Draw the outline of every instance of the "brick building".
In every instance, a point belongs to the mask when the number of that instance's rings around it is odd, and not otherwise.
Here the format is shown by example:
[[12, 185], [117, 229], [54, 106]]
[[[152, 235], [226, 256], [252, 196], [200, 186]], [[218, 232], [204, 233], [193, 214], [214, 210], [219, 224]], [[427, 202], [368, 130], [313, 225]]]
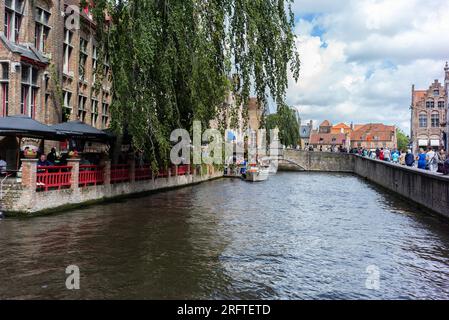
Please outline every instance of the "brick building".
[[[110, 71], [105, 58], [104, 76], [100, 77], [94, 72], [99, 64], [98, 46], [94, 37], [95, 26], [88, 8], [79, 10], [79, 0], [0, 0], [0, 85], [0, 116], [24, 114], [48, 125], [78, 119], [99, 129], [107, 128], [109, 124], [109, 108], [111, 101], [110, 86]], [[101, 83], [95, 78], [102, 79]]]
[[324, 120], [320, 125], [318, 129], [311, 132], [309, 145], [311, 145], [314, 150], [325, 151], [336, 151], [340, 148], [344, 148], [348, 149], [350, 144], [350, 135], [344, 132], [333, 132], [333, 126], [328, 120]]
[[351, 132], [350, 136], [351, 144], [351, 148], [364, 148], [368, 149], [385, 148], [393, 149], [397, 148], [397, 140], [396, 127], [382, 124], [378, 123], [379, 124], [373, 124], [357, 125], [357, 129]]
[[432, 83], [427, 90], [415, 90], [414, 84], [412, 88], [411, 117], [411, 138], [413, 143], [413, 147], [415, 154], [421, 148], [432, 147], [436, 149], [443, 147], [447, 147], [447, 140], [445, 132], [447, 128], [448, 104], [449, 78], [449, 66], [447, 62], [444, 69], [445, 73], [445, 82], [443, 86], [437, 79]]

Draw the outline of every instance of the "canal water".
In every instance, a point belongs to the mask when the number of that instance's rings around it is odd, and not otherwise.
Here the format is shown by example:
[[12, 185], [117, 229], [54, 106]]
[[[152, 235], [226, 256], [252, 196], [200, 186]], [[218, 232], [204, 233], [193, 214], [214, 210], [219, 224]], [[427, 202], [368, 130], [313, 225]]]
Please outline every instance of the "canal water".
[[[117, 299], [400, 299], [449, 298], [449, 223], [427, 214], [409, 204], [353, 175], [316, 173], [281, 173], [264, 183], [250, 184], [243, 181], [223, 179], [185, 188], [117, 202], [94, 206], [57, 215], [27, 219], [7, 219], [0, 222], [0, 298]], [[80, 290], [71, 291], [66, 288], [66, 268], [74, 264], [80, 269]]]

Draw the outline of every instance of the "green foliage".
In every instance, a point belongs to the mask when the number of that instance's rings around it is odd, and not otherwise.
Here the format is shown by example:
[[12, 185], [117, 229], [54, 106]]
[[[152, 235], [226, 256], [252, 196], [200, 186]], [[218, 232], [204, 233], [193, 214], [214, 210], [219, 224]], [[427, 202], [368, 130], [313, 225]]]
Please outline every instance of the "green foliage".
[[397, 140], [398, 150], [407, 150], [409, 145], [409, 137], [399, 128], [397, 128], [397, 133], [396, 131], [397, 136]]
[[[293, 29], [294, 19], [291, 9], [291, 0], [97, 0], [92, 10], [97, 26], [100, 62], [107, 56], [112, 73], [112, 86], [113, 102], [110, 108], [113, 128], [118, 132], [126, 130], [132, 135], [134, 146], [138, 149], [147, 151], [154, 165], [166, 162], [171, 146], [169, 139], [172, 130], [181, 127], [190, 130], [193, 120], [199, 120], [207, 127], [210, 120], [215, 118], [217, 108], [224, 101], [226, 93], [232, 90], [236, 93], [239, 102], [246, 104], [253, 89], [261, 103], [266, 104], [267, 95], [271, 95], [278, 104], [283, 102], [288, 82], [287, 72], [290, 68], [296, 80], [299, 72], [299, 61], [295, 46]], [[101, 75], [104, 64], [97, 67], [97, 73]], [[109, 19], [105, 20], [105, 11]]]
[[279, 129], [279, 138], [281, 143], [285, 146], [290, 146], [295, 147], [298, 145], [300, 138], [300, 124], [297, 119], [295, 111], [288, 106], [283, 104], [278, 107], [277, 113], [268, 115], [266, 119], [266, 129], [269, 130], [277, 128]]

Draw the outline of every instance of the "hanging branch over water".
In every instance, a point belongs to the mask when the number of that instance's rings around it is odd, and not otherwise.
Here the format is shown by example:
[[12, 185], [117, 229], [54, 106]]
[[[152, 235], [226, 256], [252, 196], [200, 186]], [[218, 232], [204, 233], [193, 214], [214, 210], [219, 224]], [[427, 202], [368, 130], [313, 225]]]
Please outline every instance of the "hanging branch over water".
[[[119, 131], [127, 130], [132, 136], [135, 147], [147, 151], [151, 156], [153, 165], [157, 166], [168, 159], [170, 144], [169, 138], [171, 130], [181, 127], [190, 130], [193, 120], [200, 120], [206, 127], [216, 115], [216, 109], [223, 103], [227, 91], [231, 89], [236, 93], [239, 102], [246, 104], [252, 90], [265, 107], [267, 98], [270, 94], [279, 106], [283, 103], [290, 69], [297, 81], [299, 72], [299, 61], [295, 46], [293, 30], [294, 20], [290, 0], [97, 0], [92, 10], [97, 26], [101, 62], [107, 55], [112, 74], [112, 84], [113, 102], [111, 106], [112, 126]], [[101, 65], [97, 72], [101, 75]]]

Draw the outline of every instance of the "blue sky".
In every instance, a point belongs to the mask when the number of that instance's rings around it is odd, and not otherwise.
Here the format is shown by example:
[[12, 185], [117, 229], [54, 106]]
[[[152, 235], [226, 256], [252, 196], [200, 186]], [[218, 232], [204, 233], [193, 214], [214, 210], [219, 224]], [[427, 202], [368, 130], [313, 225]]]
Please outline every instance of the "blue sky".
[[449, 60], [449, 0], [360, 0], [296, 0], [293, 6], [296, 18], [297, 47], [301, 58], [302, 66], [300, 81], [296, 83], [291, 79], [286, 101], [299, 109], [304, 122], [311, 120], [317, 122], [327, 119], [334, 123], [340, 122], [355, 123], [381, 122], [397, 125], [409, 132], [411, 87], [413, 83], [419, 88], [427, 88], [435, 79], [444, 80], [443, 70], [445, 61]]

